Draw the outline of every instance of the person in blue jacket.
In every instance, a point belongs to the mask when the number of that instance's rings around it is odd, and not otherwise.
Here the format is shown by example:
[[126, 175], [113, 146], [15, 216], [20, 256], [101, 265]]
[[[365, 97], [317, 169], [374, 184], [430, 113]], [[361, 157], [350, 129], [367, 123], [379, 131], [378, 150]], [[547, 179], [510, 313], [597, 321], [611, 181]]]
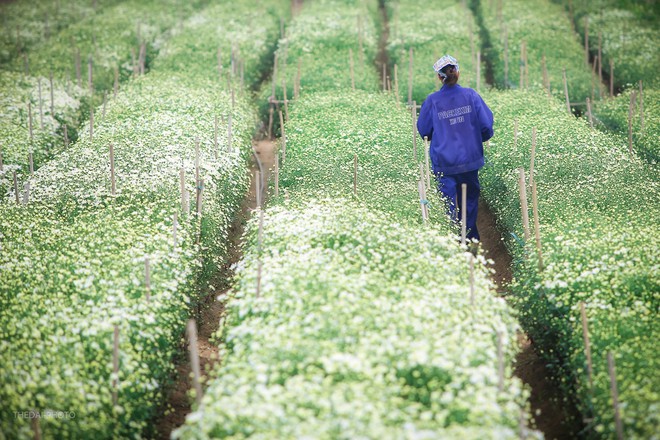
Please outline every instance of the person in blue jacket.
[[457, 219], [456, 203], [462, 207], [461, 183], [467, 184], [467, 213], [466, 218], [467, 238], [479, 240], [477, 225], [478, 202], [480, 191], [478, 171], [484, 164], [483, 143], [493, 137], [493, 114], [481, 97], [475, 90], [458, 86], [459, 72], [459, 65], [456, 59], [449, 55], [445, 55], [436, 62], [433, 67], [443, 84], [439, 91], [429, 94], [422, 106], [417, 124], [418, 131], [421, 137], [427, 137], [430, 141], [430, 156], [434, 173], [439, 181], [439, 190], [446, 199], [448, 207], [448, 213], [452, 219]]

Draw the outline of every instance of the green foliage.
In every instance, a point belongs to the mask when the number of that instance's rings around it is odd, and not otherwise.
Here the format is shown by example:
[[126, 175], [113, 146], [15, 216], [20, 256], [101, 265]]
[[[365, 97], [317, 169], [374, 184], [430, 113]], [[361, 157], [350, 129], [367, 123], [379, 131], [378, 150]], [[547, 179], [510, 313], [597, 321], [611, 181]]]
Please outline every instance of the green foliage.
[[[386, 1], [390, 18], [390, 33], [387, 50], [390, 58], [392, 82], [394, 83], [394, 68], [396, 64], [400, 99], [406, 103], [408, 99], [409, 69], [410, 63], [409, 49], [413, 47], [413, 92], [412, 99], [421, 104], [429, 93], [439, 89], [441, 84], [432, 66], [443, 54], [450, 54], [456, 58], [460, 67], [460, 83], [467, 87], [477, 87], [477, 51], [482, 47], [474, 17], [464, 4], [451, 0], [436, 1], [431, 8], [428, 2], [417, 0]], [[484, 77], [485, 72], [481, 71], [480, 85], [485, 85]]]
[[[30, 204], [14, 207], [8, 199], [1, 207], [0, 233], [2, 238], [0, 285], [0, 321], [2, 328], [0, 359], [0, 412], [11, 416], [0, 418], [0, 432], [12, 438], [32, 438], [30, 419], [13, 416], [12, 411], [45, 411], [51, 408], [75, 413], [74, 419], [41, 418], [43, 438], [121, 438], [156, 435], [151, 420], [162, 402], [164, 386], [173, 372], [172, 358], [179, 350], [183, 328], [191, 307], [212, 288], [209, 278], [225, 260], [229, 225], [247, 190], [246, 158], [251, 154], [251, 138], [257, 118], [244, 90], [237, 90], [232, 104], [232, 94], [215, 77], [207, 78], [203, 66], [188, 71], [171, 67], [186, 64], [163, 58], [163, 67], [130, 82], [107, 105], [106, 116], [95, 120], [93, 141], [85, 127], [76, 143], [40, 168], [30, 180]], [[165, 44], [163, 57], [189, 57], [190, 53], [180, 49], [194, 38], [217, 42], [217, 34], [206, 20], [229, 22], [226, 7], [206, 8]], [[184, 168], [184, 184], [191, 197], [191, 209], [195, 212], [195, 140], [200, 139], [200, 176], [204, 181], [201, 222], [195, 214], [186, 215], [180, 211], [180, 168]], [[275, 35], [279, 22], [271, 15], [232, 20], [232, 35], [254, 32], [254, 40]], [[112, 405], [112, 335], [114, 323], [120, 327], [118, 405]], [[252, 70], [270, 44], [250, 43], [249, 49], [258, 51], [245, 62]], [[144, 257], [151, 258], [151, 301], [145, 301]], [[109, 144], [113, 144], [117, 194], [111, 195]], [[232, 116], [232, 149], [227, 144], [228, 116]], [[178, 213], [177, 246], [173, 242], [173, 214]], [[216, 115], [218, 119], [217, 145], [214, 127]]]
[[[515, 260], [513, 290], [522, 325], [557, 368], [556, 375], [569, 393], [577, 399], [583, 416], [594, 420], [588, 427], [590, 433], [610, 437], [614, 431], [605, 353], [613, 351], [618, 364], [617, 375], [626, 435], [635, 438], [649, 438], [657, 425], [657, 373], [659, 366], [654, 353], [658, 324], [652, 317], [658, 312], [660, 287], [655, 273], [660, 262], [656, 250], [660, 244], [655, 225], [660, 217], [660, 182], [654, 169], [636, 157], [630, 158], [618, 139], [589, 128], [588, 122], [569, 116], [561, 104], [538, 93], [493, 93], [484, 97], [496, 115], [495, 135], [487, 152], [488, 162], [482, 173], [484, 197], [497, 214], [501, 227], [513, 237], [523, 237], [518, 190], [518, 167], [530, 168], [531, 128], [537, 128], [537, 144], [533, 179], [537, 182], [543, 269], [539, 269], [533, 242], [523, 246], [511, 237], [508, 244]], [[591, 399], [586, 375], [579, 306], [580, 301], [587, 305], [595, 372], [594, 387]], [[514, 142], [514, 122], [518, 120], [518, 136]], [[520, 108], [526, 108], [524, 117], [520, 116]]]
[[[633, 150], [651, 164], [656, 165], [660, 162], [660, 90], [649, 88], [643, 90], [643, 99], [640, 100], [639, 90], [635, 88], [630, 88], [614, 98], [596, 102], [593, 111], [598, 123], [597, 127], [612, 131], [622, 138], [622, 143], [628, 144], [628, 121], [631, 97], [632, 92], [637, 93], [633, 102], [632, 122], [633, 144]], [[641, 112], [643, 108], [643, 127]]]
[[[489, 58], [493, 66], [495, 83], [500, 87], [511, 88], [520, 88], [521, 67], [528, 73], [528, 83], [522, 86], [544, 86], [543, 60], [544, 56], [551, 93], [558, 97], [564, 98], [563, 69], [566, 69], [569, 98], [571, 102], [583, 102], [588, 97], [593, 97], [594, 91], [599, 91], [599, 81], [586, 61], [584, 49], [567, 15], [562, 8], [545, 0], [524, 1], [520, 0], [513, 0], [504, 2], [481, 2], [480, 11], [483, 23], [489, 35], [492, 48]], [[522, 42], [526, 43], [527, 65], [523, 65], [521, 54]]]

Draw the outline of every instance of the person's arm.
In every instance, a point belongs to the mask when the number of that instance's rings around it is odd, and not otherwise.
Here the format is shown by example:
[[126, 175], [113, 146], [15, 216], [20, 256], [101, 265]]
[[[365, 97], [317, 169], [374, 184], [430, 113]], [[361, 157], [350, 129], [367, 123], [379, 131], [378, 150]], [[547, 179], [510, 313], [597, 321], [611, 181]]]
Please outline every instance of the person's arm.
[[427, 137], [429, 141], [432, 139], [433, 129], [433, 120], [432, 122], [433, 107], [430, 102], [430, 98], [427, 98], [422, 105], [417, 123], [417, 128], [418, 132], [422, 138]]
[[482, 140], [482, 142], [486, 142], [492, 137], [494, 133], [493, 128], [493, 116], [492, 112], [483, 100], [480, 95], [476, 94], [476, 100], [475, 105], [477, 113]]

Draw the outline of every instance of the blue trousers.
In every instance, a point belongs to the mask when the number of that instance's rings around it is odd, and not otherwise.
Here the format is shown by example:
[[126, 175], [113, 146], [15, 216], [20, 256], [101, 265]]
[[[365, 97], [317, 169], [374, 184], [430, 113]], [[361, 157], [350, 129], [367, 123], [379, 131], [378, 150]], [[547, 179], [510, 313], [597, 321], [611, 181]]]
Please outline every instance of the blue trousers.
[[442, 195], [447, 201], [447, 213], [453, 220], [461, 222], [462, 214], [460, 211], [462, 204], [462, 191], [461, 186], [463, 183], [467, 184], [466, 209], [467, 213], [466, 220], [466, 229], [467, 227], [466, 239], [480, 239], [477, 227], [478, 203], [480, 192], [480, 186], [478, 178], [478, 170], [474, 170], [469, 172], [451, 175], [440, 175], [439, 182], [439, 190]]

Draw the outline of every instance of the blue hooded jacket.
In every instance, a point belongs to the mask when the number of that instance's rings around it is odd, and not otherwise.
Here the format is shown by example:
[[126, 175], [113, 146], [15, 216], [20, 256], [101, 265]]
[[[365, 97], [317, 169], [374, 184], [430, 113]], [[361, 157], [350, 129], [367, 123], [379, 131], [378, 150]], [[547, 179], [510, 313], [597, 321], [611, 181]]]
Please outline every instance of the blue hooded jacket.
[[429, 95], [422, 105], [417, 123], [418, 132], [423, 137], [428, 137], [430, 141], [430, 158], [432, 162], [434, 172], [450, 175], [463, 173], [480, 169], [484, 164], [483, 143], [493, 136], [493, 114], [478, 93], [472, 89], [454, 85], [444, 85], [440, 90]]

